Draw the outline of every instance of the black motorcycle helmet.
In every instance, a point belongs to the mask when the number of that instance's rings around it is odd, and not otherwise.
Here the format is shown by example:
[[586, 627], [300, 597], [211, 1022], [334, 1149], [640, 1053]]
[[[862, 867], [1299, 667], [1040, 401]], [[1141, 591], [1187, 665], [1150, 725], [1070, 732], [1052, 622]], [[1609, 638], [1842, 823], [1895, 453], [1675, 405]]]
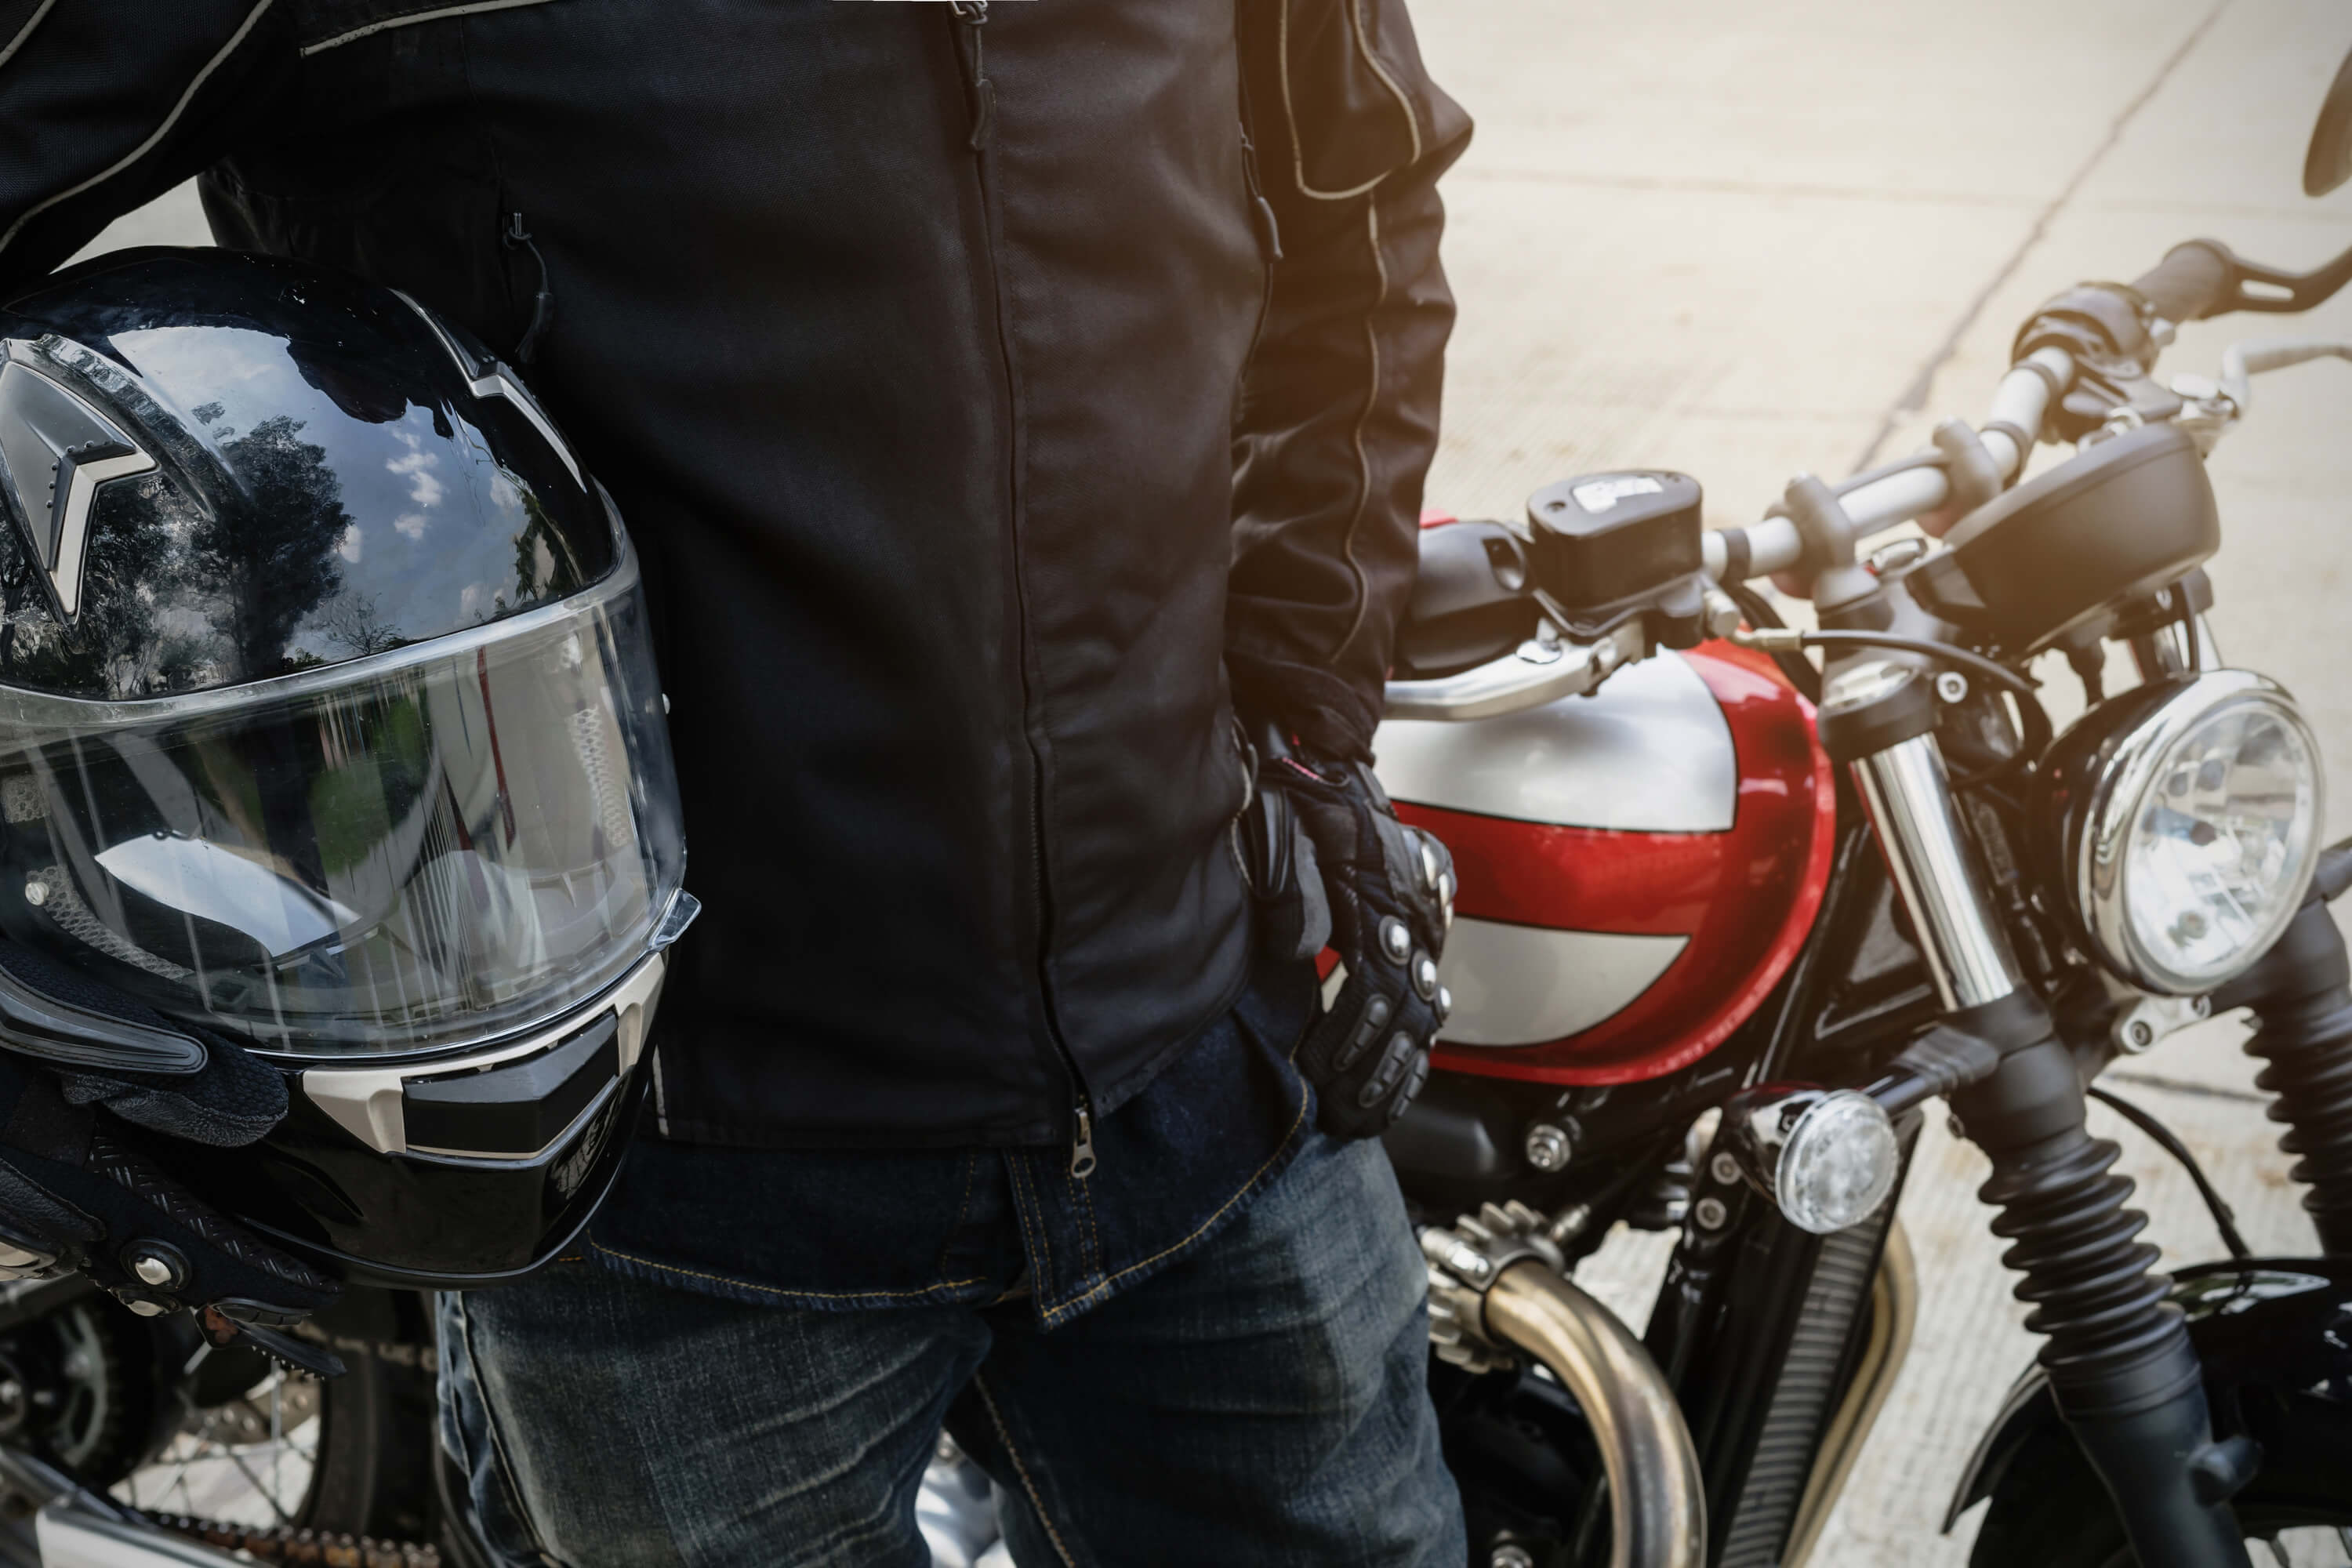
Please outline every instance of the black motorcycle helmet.
[[[641, 1066], [669, 943], [691, 917], [674, 776], [635, 559], [614, 510], [514, 374], [458, 330], [404, 295], [292, 262], [220, 251], [148, 249], [115, 253], [47, 278], [0, 314], [0, 952], [30, 947], [160, 1015], [228, 1034], [289, 1075], [290, 1115], [251, 1151], [205, 1151], [176, 1173], [223, 1208], [298, 1250], [381, 1283], [471, 1285], [527, 1272], [572, 1238], [609, 1188], [643, 1091]], [[0, 960], [0, 1031], [55, 1056], [108, 1024], [24, 978], [55, 970]]]

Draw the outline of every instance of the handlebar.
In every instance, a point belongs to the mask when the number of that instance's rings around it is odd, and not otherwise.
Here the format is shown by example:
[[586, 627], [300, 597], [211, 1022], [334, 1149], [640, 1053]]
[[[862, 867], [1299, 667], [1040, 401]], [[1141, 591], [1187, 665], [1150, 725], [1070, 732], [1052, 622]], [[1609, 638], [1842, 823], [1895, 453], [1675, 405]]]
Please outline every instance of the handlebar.
[[[2000, 383], [1988, 417], [1980, 427], [1949, 420], [1935, 431], [1936, 449], [1826, 488], [1810, 475], [1791, 481], [1781, 507], [1754, 526], [1706, 531], [1701, 540], [1704, 575], [1719, 585], [1853, 559], [1865, 539], [1902, 524], [1982, 504], [2016, 479], [2051, 418], [2062, 435], [2071, 435], [2057, 406], [2082, 381], [2114, 395], [2118, 331], [2135, 334], [2138, 342], [2120, 357], [2144, 379], [2152, 374], [2158, 339], [2146, 334], [2132, 293], [2165, 320], [2178, 323], [2240, 310], [2282, 312], [2309, 310], [2352, 282], [2352, 249], [2308, 273], [2294, 274], [2246, 261], [2215, 240], [2198, 239], [2177, 246], [2126, 290], [2119, 285], [2085, 285], [2053, 301], [2021, 334], [2021, 357]], [[1443, 679], [1388, 683], [1388, 711], [1392, 718], [1465, 719], [1514, 711], [1594, 689], [1620, 664], [1643, 657], [1639, 649], [1541, 643], [1518, 654]], [[2251, 374], [2326, 355], [2352, 359], [2352, 344], [2292, 340], [2239, 346], [2225, 357], [2221, 388], [2242, 411]], [[2066, 321], [2071, 312], [2079, 331], [2035, 332], [2041, 323]]]
[[2179, 323], [2236, 312], [2301, 313], [2322, 304], [2352, 281], [2352, 249], [2307, 272], [2295, 273], [2243, 259], [2216, 239], [2195, 239], [2175, 247], [2156, 268], [2131, 285], [2164, 319]]
[[2352, 359], [2352, 342], [2299, 338], [2252, 340], [2231, 344], [2222, 355], [2220, 385], [2242, 416], [2251, 408], [2252, 394], [2251, 381], [2253, 376], [2320, 358]]
[[[2002, 485], [2021, 472], [2052, 401], [2073, 382], [2074, 359], [2060, 348], [2039, 349], [2002, 377], [1985, 424], [1974, 433]], [[1855, 479], [1835, 489], [1841, 517], [1834, 522], [1849, 544], [1948, 506], [1955, 495], [1948, 454], [1940, 452]], [[1717, 582], [1738, 581], [1802, 566], [1808, 554], [1804, 531], [1791, 517], [1781, 514], [1748, 528], [1710, 531], [1702, 537], [1705, 570]]]
[[2179, 324], [2220, 313], [2235, 300], [2238, 268], [2233, 257], [2215, 241], [2191, 240], [2173, 247], [2158, 266], [2134, 281], [2131, 287], [2146, 299], [2160, 317]]
[[[2237, 310], [2276, 312], [2311, 309], [2352, 281], [2352, 249], [2309, 273], [2294, 274], [2243, 260], [2217, 240], [2197, 239], [2178, 246], [2130, 287], [2166, 320], [2179, 323]], [[1950, 448], [1846, 481], [1835, 489], [1838, 514], [1829, 521], [1829, 531], [1849, 543], [1946, 508], [1958, 497], [1972, 506], [1989, 498], [1965, 482], [1955, 488]], [[2004, 486], [2018, 476], [2053, 405], [2075, 384], [2079, 363], [2073, 351], [2043, 340], [2003, 376], [1988, 419], [1974, 434]], [[1824, 536], [1824, 521], [1817, 509], [1810, 520], [1817, 544], [1809, 551], [1806, 528], [1789, 515], [1774, 515], [1749, 528], [1711, 531], [1703, 537], [1705, 570], [1720, 584], [1803, 567], [1840, 542]], [[2075, 294], [2101, 292], [2093, 285]]]

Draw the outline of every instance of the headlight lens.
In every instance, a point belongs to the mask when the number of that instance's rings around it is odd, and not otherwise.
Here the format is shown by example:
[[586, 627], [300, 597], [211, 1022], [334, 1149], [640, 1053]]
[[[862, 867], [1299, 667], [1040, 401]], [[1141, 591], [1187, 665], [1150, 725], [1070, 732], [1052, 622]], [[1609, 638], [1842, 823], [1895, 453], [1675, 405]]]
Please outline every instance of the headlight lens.
[[2241, 671], [2219, 671], [2184, 682], [2135, 726], [2107, 745], [2083, 804], [2087, 815], [2074, 841], [2075, 893], [2083, 921], [2103, 961], [2145, 990], [2183, 995], [2207, 993], [2242, 971], [2276, 942], [2307, 889], [2317, 855], [2323, 801], [2318, 747], [2286, 693], [2263, 678]]

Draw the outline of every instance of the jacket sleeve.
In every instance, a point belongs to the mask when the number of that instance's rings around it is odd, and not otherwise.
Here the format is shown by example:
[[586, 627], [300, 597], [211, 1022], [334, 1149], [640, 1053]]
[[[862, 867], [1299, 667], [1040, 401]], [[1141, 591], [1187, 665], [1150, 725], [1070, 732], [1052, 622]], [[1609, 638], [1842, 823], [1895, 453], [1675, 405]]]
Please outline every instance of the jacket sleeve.
[[1437, 256], [1443, 216], [1435, 182], [1469, 142], [1469, 119], [1426, 75], [1402, 0], [1240, 0], [1244, 110], [1279, 242], [1265, 316], [1236, 409], [1234, 545], [1225, 649], [1237, 707], [1249, 720], [1272, 721], [1326, 755], [1368, 756], [1396, 630], [1414, 583], [1423, 479], [1436, 446], [1443, 357], [1454, 310]]
[[295, 52], [281, 16], [289, 0], [0, 0], [0, 299], [58, 266], [112, 221], [205, 168], [280, 112], [291, 79]]

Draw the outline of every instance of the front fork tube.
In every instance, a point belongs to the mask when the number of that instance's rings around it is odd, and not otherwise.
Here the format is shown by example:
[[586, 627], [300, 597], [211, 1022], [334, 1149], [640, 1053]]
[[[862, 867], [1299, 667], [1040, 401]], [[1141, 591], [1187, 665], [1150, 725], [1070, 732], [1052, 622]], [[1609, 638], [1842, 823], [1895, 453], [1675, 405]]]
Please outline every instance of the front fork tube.
[[2045, 1338], [2040, 1355], [2062, 1414], [2113, 1495], [2140, 1563], [2147, 1568], [2239, 1568], [2250, 1561], [2226, 1500], [2252, 1473], [2249, 1446], [2213, 1442], [2199, 1362], [2164, 1278], [2149, 1271], [2158, 1251], [2138, 1238], [2146, 1216], [2123, 1206], [2133, 1184], [2110, 1172], [2119, 1149], [2084, 1131], [2085, 1096], [2072, 1057], [2028, 995], [2007, 934], [1995, 918], [1978, 858], [1962, 829], [1939, 748], [1927, 731], [1851, 758], [1855, 782], [1947, 1013], [1979, 1023], [2002, 1052], [1999, 1067], [1951, 1098], [1967, 1132], [1990, 1156], [1994, 1172], [1979, 1195], [1998, 1209], [1993, 1233], [2011, 1243], [2002, 1261], [2022, 1276], [2015, 1293], [2033, 1308], [2027, 1325]]

